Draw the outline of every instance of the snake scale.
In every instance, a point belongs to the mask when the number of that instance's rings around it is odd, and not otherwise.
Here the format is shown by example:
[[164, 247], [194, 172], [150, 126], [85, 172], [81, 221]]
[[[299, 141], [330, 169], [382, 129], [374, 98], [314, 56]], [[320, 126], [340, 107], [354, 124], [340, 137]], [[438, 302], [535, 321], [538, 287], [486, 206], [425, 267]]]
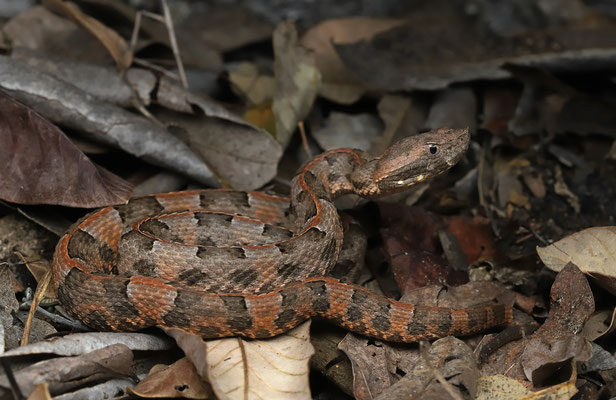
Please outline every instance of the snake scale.
[[447, 170], [463, 156], [470, 140], [468, 130], [442, 129], [402, 139], [375, 159], [355, 149], [338, 149], [321, 154], [306, 164], [293, 179], [290, 199], [263, 193], [226, 190], [201, 190], [152, 195], [136, 198], [124, 205], [107, 207], [93, 212], [74, 224], [58, 243], [53, 259], [53, 279], [59, 299], [69, 313], [95, 330], [132, 331], [152, 326], [178, 327], [207, 338], [238, 336], [250, 338], [268, 338], [285, 332], [311, 317], [320, 317], [356, 333], [393, 342], [412, 342], [452, 335], [465, 335], [512, 322], [512, 307], [496, 303], [467, 309], [453, 309], [406, 304], [376, 294], [361, 287], [344, 283], [327, 275], [335, 264], [343, 242], [343, 228], [332, 199], [346, 193], [355, 193], [365, 197], [375, 197], [399, 191]]

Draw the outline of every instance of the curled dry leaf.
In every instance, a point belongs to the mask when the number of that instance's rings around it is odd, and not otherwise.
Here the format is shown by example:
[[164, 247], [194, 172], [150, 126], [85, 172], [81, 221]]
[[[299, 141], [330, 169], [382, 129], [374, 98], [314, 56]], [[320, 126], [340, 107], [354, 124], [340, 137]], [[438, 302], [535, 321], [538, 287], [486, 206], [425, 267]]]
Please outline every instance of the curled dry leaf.
[[0, 160], [2, 160], [2, 178], [0, 182], [0, 199], [23, 204], [50, 204], [89, 208], [127, 202], [133, 187], [124, 180], [92, 162], [66, 137], [62, 131], [36, 112], [0, 91]]
[[412, 370], [396, 383], [385, 390], [374, 399], [378, 400], [463, 398], [462, 393], [468, 393], [471, 398], [475, 398], [479, 376], [476, 360], [470, 347], [462, 341], [454, 337], [450, 336], [434, 342], [427, 351], [422, 351], [422, 359], [416, 364]]
[[310, 390], [308, 383], [308, 362], [314, 351], [309, 339], [309, 321], [281, 335], [267, 340], [245, 340], [238, 338], [232, 338], [204, 341], [200, 338], [176, 328], [163, 328], [168, 335], [172, 336], [195, 366], [200, 375], [210, 383], [218, 399], [238, 399], [255, 398], [288, 400], [311, 399]]
[[120, 69], [125, 70], [132, 64], [132, 53], [126, 41], [114, 30], [106, 26], [99, 21], [81, 12], [76, 5], [71, 2], [60, 0], [44, 0], [44, 4], [49, 8], [58, 13], [73, 20], [97, 38], [105, 47], [109, 52]]
[[616, 227], [611, 226], [589, 228], [570, 235], [546, 247], [537, 247], [537, 252], [543, 263], [550, 269], [554, 271], [560, 271], [570, 262], [578, 266], [581, 271], [597, 280], [597, 282], [612, 293], [616, 295]]
[[344, 352], [351, 361], [353, 376], [353, 395], [358, 400], [366, 400], [371, 399], [393, 384], [388, 368], [388, 347], [380, 345], [374, 345], [369, 341], [364, 338], [354, 334], [347, 334], [342, 341], [338, 344], [338, 348]]
[[[550, 311], [547, 319], [543, 325], [529, 337], [525, 347], [519, 358], [519, 362], [527, 379], [531, 381], [536, 385], [542, 385], [549, 379], [553, 381], [560, 381], [568, 378], [562, 376], [562, 370], [568, 370], [572, 360], [577, 362], [589, 360], [591, 352], [590, 344], [582, 334], [584, 325], [594, 311], [594, 300], [590, 287], [586, 278], [574, 264], [568, 263], [557, 276], [550, 291]], [[514, 352], [509, 351], [510, 356], [515, 356]], [[520, 352], [518, 348], [515, 353]]]
[[284, 21], [278, 25], [273, 34], [273, 44], [275, 59], [274, 69], [277, 88], [273, 102], [273, 109], [276, 119], [276, 140], [286, 147], [298, 123], [304, 119], [312, 108], [317, 92], [321, 77], [315, 63], [314, 56], [305, 48], [298, 43], [297, 32], [293, 21]]

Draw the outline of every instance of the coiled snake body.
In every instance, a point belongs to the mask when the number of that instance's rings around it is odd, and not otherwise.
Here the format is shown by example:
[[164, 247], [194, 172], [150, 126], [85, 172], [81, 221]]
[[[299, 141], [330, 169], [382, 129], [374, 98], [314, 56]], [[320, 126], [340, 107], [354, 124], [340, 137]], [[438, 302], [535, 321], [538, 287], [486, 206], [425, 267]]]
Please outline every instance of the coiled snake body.
[[303, 167], [293, 180], [291, 199], [261, 193], [224, 190], [203, 190], [154, 195], [133, 199], [126, 205], [104, 208], [90, 214], [72, 227], [59, 241], [54, 255], [53, 278], [60, 300], [68, 312], [92, 328], [103, 330], [132, 331], [156, 325], [181, 328], [207, 338], [235, 336], [266, 338], [285, 332], [311, 317], [321, 317], [356, 333], [394, 342], [410, 342], [452, 335], [465, 335], [511, 321], [512, 308], [498, 304], [460, 310], [404, 304], [375, 294], [361, 287], [347, 284], [326, 276], [335, 264], [343, 242], [342, 226], [332, 200], [343, 193], [356, 193], [370, 198], [398, 191], [447, 170], [463, 156], [469, 142], [468, 130], [441, 129], [401, 140], [374, 160], [359, 150], [339, 149], [319, 155]]

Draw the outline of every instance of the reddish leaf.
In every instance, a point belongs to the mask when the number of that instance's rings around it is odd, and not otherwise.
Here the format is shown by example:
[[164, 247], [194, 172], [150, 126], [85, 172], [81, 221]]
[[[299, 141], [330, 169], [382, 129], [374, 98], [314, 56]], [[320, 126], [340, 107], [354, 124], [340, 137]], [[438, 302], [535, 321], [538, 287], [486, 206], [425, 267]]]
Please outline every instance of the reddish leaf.
[[0, 160], [1, 165], [0, 198], [12, 202], [24, 204], [50, 204], [77, 207], [91, 208], [114, 204], [126, 203], [131, 194], [132, 186], [122, 179], [92, 162], [66, 137], [62, 131], [36, 112], [0, 91]]

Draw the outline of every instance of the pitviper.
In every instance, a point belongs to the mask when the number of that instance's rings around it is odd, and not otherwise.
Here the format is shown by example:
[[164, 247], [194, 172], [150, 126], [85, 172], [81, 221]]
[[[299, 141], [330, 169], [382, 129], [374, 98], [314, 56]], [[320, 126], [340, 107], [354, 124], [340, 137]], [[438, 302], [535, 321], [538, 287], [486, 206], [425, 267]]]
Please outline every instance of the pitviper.
[[285, 332], [311, 317], [321, 317], [356, 333], [393, 342], [410, 342], [452, 335], [466, 335], [512, 321], [512, 308], [501, 304], [492, 304], [465, 309], [440, 308], [402, 303], [326, 276], [335, 264], [343, 242], [343, 230], [333, 199], [342, 194], [355, 193], [365, 197], [375, 197], [396, 192], [443, 172], [459, 161], [467, 149], [470, 138], [468, 130], [441, 129], [403, 139], [375, 158], [355, 149], [338, 149], [321, 154], [306, 164], [293, 179], [290, 199], [263, 193], [227, 190], [198, 190], [145, 196], [133, 199], [125, 205], [107, 207], [93, 212], [74, 224], [58, 243], [53, 260], [53, 279], [59, 299], [69, 313], [90, 327], [101, 330], [132, 331], [152, 326], [178, 327], [207, 338], [231, 337], [268, 338]]

